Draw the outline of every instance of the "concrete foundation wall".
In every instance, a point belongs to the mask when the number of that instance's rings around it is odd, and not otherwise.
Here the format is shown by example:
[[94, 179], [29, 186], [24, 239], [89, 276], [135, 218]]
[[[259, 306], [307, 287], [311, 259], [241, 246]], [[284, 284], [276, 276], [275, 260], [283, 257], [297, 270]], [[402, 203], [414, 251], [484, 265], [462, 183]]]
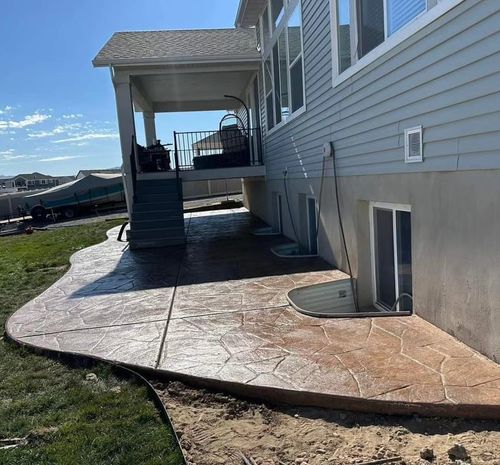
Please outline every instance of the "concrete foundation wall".
[[[373, 302], [369, 212], [371, 201], [410, 205], [412, 213], [413, 292], [415, 313], [441, 328], [496, 361], [500, 361], [500, 209], [495, 205], [500, 196], [500, 170], [423, 173], [341, 177], [339, 183], [341, 206], [353, 274], [358, 280], [360, 303], [367, 306]], [[335, 266], [347, 272], [346, 258], [340, 239], [332, 176], [324, 181], [319, 230], [319, 254]], [[283, 226], [285, 235], [295, 240], [286, 204], [283, 180], [266, 181], [245, 181], [245, 204], [253, 213], [273, 225], [271, 198], [278, 192], [283, 194]], [[288, 180], [289, 202], [296, 226], [304, 223], [306, 212], [302, 200], [304, 195], [315, 195], [319, 200], [320, 178]], [[299, 231], [299, 240], [304, 241], [304, 235]]]
[[242, 183], [241, 179], [230, 179], [226, 180], [215, 180], [193, 181], [183, 182], [183, 199], [192, 199], [213, 196], [219, 196], [229, 194], [238, 194], [242, 192]]

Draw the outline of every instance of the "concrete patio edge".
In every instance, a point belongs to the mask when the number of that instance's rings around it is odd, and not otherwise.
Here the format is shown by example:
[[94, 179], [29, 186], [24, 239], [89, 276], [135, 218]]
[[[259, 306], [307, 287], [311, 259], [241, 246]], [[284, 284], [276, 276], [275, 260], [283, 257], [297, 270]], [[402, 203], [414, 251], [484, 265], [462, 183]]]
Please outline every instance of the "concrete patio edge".
[[[293, 389], [285, 386], [250, 383], [242, 378], [242, 382], [215, 376], [210, 377], [199, 374], [194, 375], [182, 370], [178, 370], [160, 366], [156, 368], [145, 359], [140, 346], [130, 348], [130, 352], [134, 350], [139, 351], [140, 357], [130, 357], [130, 353], [105, 357], [92, 352], [94, 347], [90, 345], [83, 350], [58, 349], [60, 343], [50, 346], [35, 343], [32, 341], [51, 333], [38, 332], [36, 328], [29, 334], [21, 332], [10, 322], [38, 299], [46, 295], [50, 297], [50, 292], [69, 277], [77, 264], [80, 255], [88, 260], [90, 252], [94, 250], [99, 259], [104, 259], [100, 249], [111, 251], [110, 261], [118, 258], [126, 248], [126, 244], [116, 244], [114, 230], [107, 231], [107, 240], [103, 242], [77, 252], [70, 257], [70, 266], [67, 273], [37, 297], [9, 316], [5, 325], [5, 334], [7, 339], [20, 346], [28, 348], [40, 354], [80, 357], [131, 368], [150, 377], [178, 380], [196, 386], [232, 394], [270, 403], [329, 408], [353, 411], [394, 415], [415, 415], [446, 417], [457, 417], [481, 419], [500, 419], [500, 403], [492, 403], [487, 400], [480, 400], [476, 403], [467, 401], [467, 396], [458, 402], [431, 402], [408, 401], [400, 399], [377, 399], [361, 393], [356, 397], [340, 389], [332, 389], [328, 392], [293, 386]], [[493, 371], [497, 376], [497, 366], [492, 361], [470, 348], [456, 341], [456, 350], [467, 350], [470, 356], [480, 364], [494, 364]], [[128, 326], [133, 332], [136, 326], [145, 326], [158, 323], [158, 328], [168, 320], [166, 315], [156, 320], [151, 319], [123, 323], [117, 326]], [[58, 329], [57, 334], [80, 332], [91, 334], [97, 328], [87, 327], [70, 329]], [[177, 317], [176, 323], [183, 324], [194, 318], [200, 318], [195, 315], [187, 314]], [[494, 382], [497, 392], [500, 377], [496, 376], [485, 382], [478, 382], [478, 385]], [[245, 310], [239, 310], [234, 313], [241, 314], [244, 321]], [[43, 308], [40, 312], [46, 316], [51, 312]], [[136, 304], [141, 313], [142, 300]], [[145, 340], [152, 334], [151, 330], [145, 334]], [[466, 382], [454, 386], [470, 386]], [[208, 349], [200, 348], [201, 355]], [[83, 294], [77, 298], [85, 300], [85, 295]], [[107, 273], [114, 279], [114, 272]], [[311, 327], [319, 327], [313, 321]], [[499, 398], [497, 393], [492, 399]], [[98, 339], [100, 334], [92, 336]], [[164, 292], [169, 289], [166, 284]], [[112, 327], [108, 325], [100, 329]], [[195, 338], [193, 344], [197, 344]], [[471, 383], [471, 387], [477, 386]]]
[[[187, 375], [172, 371], [150, 368], [134, 364], [111, 362], [112, 365], [126, 367], [151, 378], [173, 381], [179, 381], [192, 386], [225, 393], [277, 405], [286, 405], [306, 407], [313, 407], [369, 413], [392, 415], [418, 415], [430, 417], [452, 417], [485, 420], [498, 420], [500, 416], [500, 405], [470, 404], [439, 404], [392, 401], [386, 401], [320, 393], [254, 385]], [[40, 347], [34, 344], [30, 344], [14, 337], [5, 328], [5, 334], [9, 341], [18, 346], [26, 348], [40, 355], [55, 356], [68, 356], [110, 364], [110, 360], [104, 358], [76, 352], [66, 351], [58, 351]]]

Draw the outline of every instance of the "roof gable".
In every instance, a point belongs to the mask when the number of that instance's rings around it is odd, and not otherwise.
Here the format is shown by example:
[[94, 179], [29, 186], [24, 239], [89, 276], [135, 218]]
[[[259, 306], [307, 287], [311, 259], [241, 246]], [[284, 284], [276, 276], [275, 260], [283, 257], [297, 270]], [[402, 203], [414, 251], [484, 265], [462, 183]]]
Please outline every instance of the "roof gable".
[[94, 66], [127, 65], [163, 63], [180, 63], [192, 60], [214, 61], [234, 58], [241, 59], [259, 59], [257, 48], [255, 31], [250, 29], [235, 28], [231, 29], [208, 29], [164, 31], [116, 32], [98, 54], [93, 61]]

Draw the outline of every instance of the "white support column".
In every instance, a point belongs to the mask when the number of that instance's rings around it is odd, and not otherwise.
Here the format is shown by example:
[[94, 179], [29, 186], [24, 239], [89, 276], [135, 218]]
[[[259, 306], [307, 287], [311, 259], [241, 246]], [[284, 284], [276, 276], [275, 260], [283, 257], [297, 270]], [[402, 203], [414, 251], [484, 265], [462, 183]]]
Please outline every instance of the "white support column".
[[157, 138], [156, 132], [155, 117], [155, 112], [145, 111], [144, 110], [143, 114], [145, 133], [147, 147], [156, 144]]
[[128, 210], [130, 218], [133, 202], [133, 191], [132, 176], [130, 157], [132, 150], [132, 139], [135, 134], [135, 126], [133, 106], [130, 80], [129, 76], [115, 76], [113, 81], [115, 89], [118, 122], [123, 163], [124, 183]]

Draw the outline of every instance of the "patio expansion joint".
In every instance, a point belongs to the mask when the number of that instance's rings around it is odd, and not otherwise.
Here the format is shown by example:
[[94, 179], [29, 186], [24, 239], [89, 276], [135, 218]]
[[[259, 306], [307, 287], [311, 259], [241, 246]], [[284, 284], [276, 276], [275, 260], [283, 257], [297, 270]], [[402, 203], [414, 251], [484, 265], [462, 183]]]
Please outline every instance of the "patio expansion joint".
[[[169, 328], [177, 292], [184, 263], [186, 259], [186, 250], [185, 248], [182, 257], [178, 265], [175, 285], [174, 286], [170, 303], [168, 315], [159, 348], [157, 357], [154, 365], [155, 369], [158, 369], [161, 362], [162, 357]], [[190, 214], [188, 224], [186, 228], [186, 243], [189, 236], [192, 217]]]
[[173, 315], [171, 319], [176, 320], [189, 320], [193, 319], [209, 317], [222, 315], [233, 314], [256, 312], [270, 310], [286, 308], [290, 305], [284, 303], [283, 305], [269, 306], [246, 309], [231, 310], [227, 311], [215, 312], [206, 313], [193, 315], [187, 315], [175, 317]]
[[76, 332], [87, 331], [99, 329], [103, 329], [125, 327], [138, 325], [142, 325], [152, 323], [157, 323], [167, 321], [167, 318], [161, 318], [159, 319], [154, 319], [115, 324], [104, 325], [90, 326], [78, 328], [74, 328], [56, 331], [40, 332], [30, 334], [15, 336], [21, 339], [26, 339], [38, 337], [43, 336], [48, 336]]

